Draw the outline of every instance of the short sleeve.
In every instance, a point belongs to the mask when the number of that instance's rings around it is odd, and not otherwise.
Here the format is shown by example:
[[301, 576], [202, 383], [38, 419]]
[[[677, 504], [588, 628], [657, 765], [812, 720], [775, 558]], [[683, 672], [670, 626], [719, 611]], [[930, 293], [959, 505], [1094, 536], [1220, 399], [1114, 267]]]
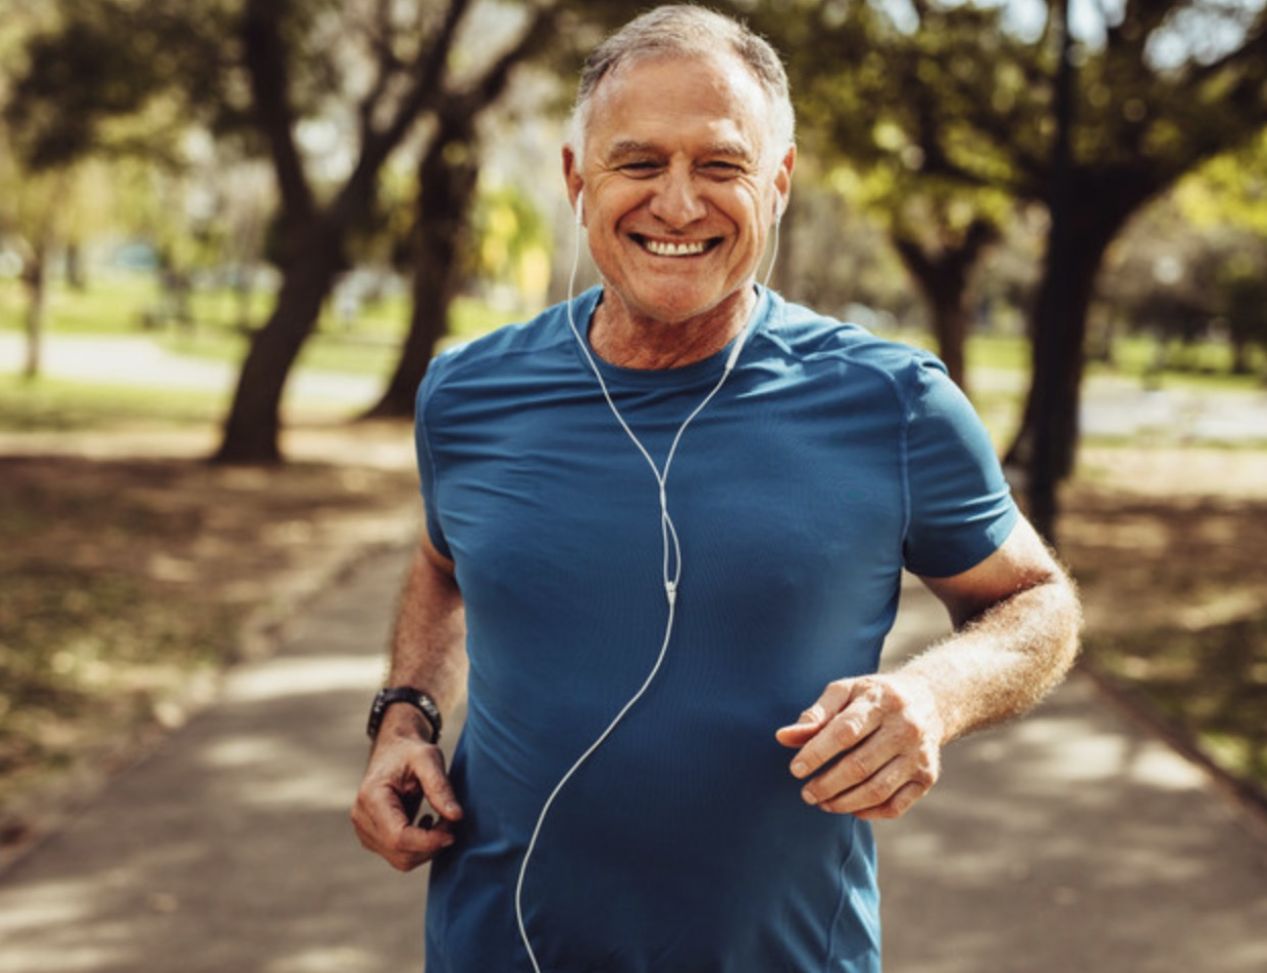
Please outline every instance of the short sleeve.
[[1020, 516], [986, 430], [962, 391], [950, 380], [941, 361], [923, 353], [908, 374], [905, 455], [908, 513], [903, 549], [905, 567], [917, 574], [930, 577], [947, 577], [966, 571], [988, 557], [1005, 541]]
[[425, 515], [425, 526], [430, 540], [435, 549], [446, 558], [453, 559], [450, 547], [443, 533], [436, 499], [437, 489], [437, 471], [428, 426], [430, 421], [429, 410], [433, 392], [439, 382], [444, 360], [443, 356], [437, 356], [431, 362], [419, 387], [415, 402], [415, 448]]

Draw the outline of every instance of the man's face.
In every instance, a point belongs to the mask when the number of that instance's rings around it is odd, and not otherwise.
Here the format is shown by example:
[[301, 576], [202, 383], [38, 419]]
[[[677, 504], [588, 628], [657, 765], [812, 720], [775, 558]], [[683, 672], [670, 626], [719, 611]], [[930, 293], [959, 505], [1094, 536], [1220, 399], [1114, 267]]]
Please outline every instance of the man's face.
[[578, 168], [570, 150], [564, 150], [564, 167], [573, 199], [583, 189], [585, 221], [591, 252], [612, 296], [634, 315], [662, 322], [678, 323], [710, 311], [745, 287], [753, 278], [779, 205], [788, 192], [795, 151], [772, 143], [770, 99], [737, 56], [695, 58], [670, 56], [626, 63], [601, 81], [591, 101], [582, 166]]

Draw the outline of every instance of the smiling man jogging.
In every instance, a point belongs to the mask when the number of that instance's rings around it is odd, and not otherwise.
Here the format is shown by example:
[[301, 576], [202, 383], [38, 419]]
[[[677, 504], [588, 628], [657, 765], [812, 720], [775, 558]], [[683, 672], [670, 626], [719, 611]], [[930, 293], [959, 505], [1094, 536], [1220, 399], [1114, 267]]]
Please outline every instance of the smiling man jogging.
[[[438, 356], [419, 390], [416, 433], [427, 525], [399, 607], [390, 681], [376, 708], [375, 744], [352, 818], [363, 844], [403, 870], [433, 860], [427, 916], [427, 960], [430, 973], [879, 971], [880, 959], [872, 820], [901, 816], [937, 782], [941, 747], [959, 735], [1024, 711], [1061, 678], [1076, 652], [1078, 611], [1072, 587], [1013, 503], [980, 422], [934, 358], [788, 303], [755, 281], [790, 191], [796, 153], [785, 72], [768, 44], [731, 20], [698, 7], [661, 7], [627, 25], [592, 54], [583, 73], [563, 175], [603, 283], [537, 317]], [[902, 568], [915, 572], [949, 609], [956, 634], [890, 674], [875, 675], [881, 646], [895, 616]], [[453, 764], [447, 771], [434, 735], [465, 689], [469, 711]], [[421, 791], [440, 818], [436, 828], [411, 827], [407, 809]]]

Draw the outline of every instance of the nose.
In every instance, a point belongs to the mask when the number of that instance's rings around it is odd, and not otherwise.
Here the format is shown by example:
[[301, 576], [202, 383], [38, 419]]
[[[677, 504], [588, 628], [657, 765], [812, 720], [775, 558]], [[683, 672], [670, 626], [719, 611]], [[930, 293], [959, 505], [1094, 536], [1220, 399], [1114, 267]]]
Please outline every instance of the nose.
[[684, 168], [671, 167], [663, 176], [649, 205], [650, 212], [670, 228], [681, 229], [704, 217], [707, 212], [707, 207], [696, 191], [690, 171]]

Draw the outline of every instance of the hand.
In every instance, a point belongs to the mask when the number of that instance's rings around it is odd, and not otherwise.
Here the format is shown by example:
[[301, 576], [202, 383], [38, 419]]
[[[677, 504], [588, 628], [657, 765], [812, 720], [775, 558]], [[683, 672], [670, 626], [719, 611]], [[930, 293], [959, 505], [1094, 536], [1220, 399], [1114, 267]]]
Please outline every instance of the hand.
[[851, 813], [862, 819], [895, 818], [903, 814], [934, 785], [939, 775], [943, 725], [932, 691], [920, 677], [903, 677], [900, 673], [843, 679], [830, 683], [816, 702], [802, 714], [798, 723], [780, 728], [775, 737], [784, 746], [799, 749], [790, 766], [793, 776], [807, 781], [801, 793], [806, 802], [831, 813]]
[[[351, 812], [351, 819], [362, 845], [401, 871], [408, 871], [428, 861], [456, 841], [451, 825], [462, 817], [462, 810], [454, 795], [444, 767], [444, 757], [439, 747], [414, 737], [387, 735], [385, 725], [371, 757]], [[432, 827], [414, 827], [411, 822], [423, 796], [441, 816], [439, 823]]]

